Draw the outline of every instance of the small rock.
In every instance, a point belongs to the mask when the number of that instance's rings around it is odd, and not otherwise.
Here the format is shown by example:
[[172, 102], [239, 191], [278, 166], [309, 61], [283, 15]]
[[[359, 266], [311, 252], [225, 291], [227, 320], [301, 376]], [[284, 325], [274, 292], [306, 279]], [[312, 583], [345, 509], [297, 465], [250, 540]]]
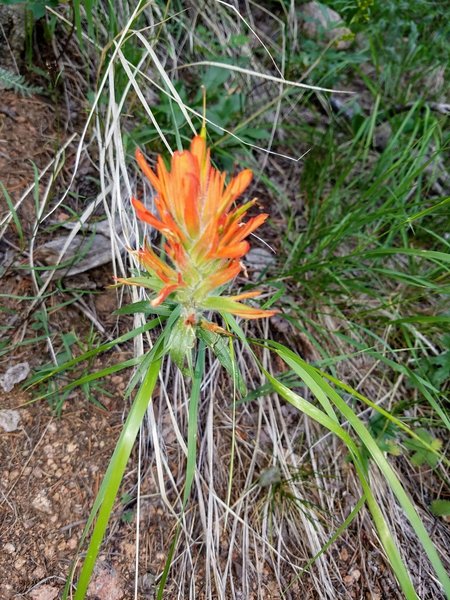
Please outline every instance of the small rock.
[[57, 432], [58, 429], [56, 423], [52, 422], [47, 426], [47, 431], [49, 434], [53, 434]]
[[441, 92], [446, 82], [445, 72], [447, 68], [444, 66], [439, 66], [432, 70], [426, 77], [424, 82], [424, 86], [426, 89], [428, 94], [435, 96]]
[[40, 580], [44, 578], [45, 576], [45, 570], [42, 566], [38, 566], [33, 570], [32, 575], [35, 580]]
[[14, 387], [18, 383], [26, 379], [30, 371], [30, 367], [28, 362], [22, 362], [24, 363], [19, 363], [7, 369], [5, 373], [0, 379], [1, 384], [5, 392], [10, 392]]
[[358, 569], [354, 569], [347, 575], [343, 578], [345, 585], [349, 585], [349, 586], [356, 582], [360, 579], [361, 575], [360, 571]]
[[274, 485], [280, 483], [282, 478], [280, 470], [275, 466], [274, 467], [270, 467], [262, 471], [258, 482], [261, 487], [266, 487]]
[[14, 563], [14, 568], [19, 571], [20, 571], [25, 564], [26, 562], [26, 558], [22, 557], [19, 557]]
[[148, 572], [140, 577], [138, 583], [140, 588], [143, 593], [149, 594], [153, 593], [155, 589], [155, 584], [158, 578], [150, 572]]
[[10, 554], [14, 554], [16, 549], [15, 550], [15, 546], [11, 543], [6, 543], [3, 548], [5, 553]]
[[388, 122], [383, 122], [375, 128], [373, 136], [373, 142], [376, 149], [381, 152], [386, 149], [392, 137], [392, 128]]
[[32, 502], [32, 506], [36, 511], [51, 515], [53, 512], [50, 500], [48, 498], [41, 490]]
[[20, 419], [20, 413], [16, 410], [10, 410], [6, 409], [4, 410], [0, 410], [0, 428], [7, 432], [12, 432], [17, 430]]
[[340, 560], [344, 561], [345, 563], [349, 558], [349, 554], [346, 548], [343, 548], [340, 553], [339, 556]]
[[124, 592], [121, 588], [121, 581], [119, 575], [113, 567], [104, 562], [105, 563], [98, 563], [94, 570], [94, 574], [88, 589], [88, 598], [99, 600], [122, 600], [124, 596]]
[[273, 253], [266, 249], [262, 248], [255, 247], [250, 250], [247, 254], [245, 258], [245, 263], [247, 267], [255, 272], [255, 274], [259, 274], [268, 268], [276, 263], [276, 259]]
[[301, 12], [303, 19], [302, 30], [306, 37], [318, 40], [322, 40], [326, 43], [334, 41], [334, 47], [338, 50], [343, 50], [348, 49], [351, 45], [354, 37], [352, 31], [345, 26], [343, 21], [339, 14], [327, 6], [316, 1], [312, 1], [301, 6]]
[[74, 536], [68, 540], [66, 544], [69, 549], [73, 550], [77, 547], [78, 543], [78, 541], [77, 537]]
[[54, 600], [57, 598], [59, 591], [56, 587], [46, 584], [45, 584], [36, 588], [30, 592], [29, 596], [30, 600]]

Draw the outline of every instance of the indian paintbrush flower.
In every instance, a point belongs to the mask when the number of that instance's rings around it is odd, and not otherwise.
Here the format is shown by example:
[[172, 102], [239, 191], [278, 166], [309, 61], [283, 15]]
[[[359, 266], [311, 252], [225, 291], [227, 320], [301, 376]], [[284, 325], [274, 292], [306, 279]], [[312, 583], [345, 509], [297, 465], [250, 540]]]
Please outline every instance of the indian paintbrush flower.
[[[260, 295], [259, 290], [226, 297], [217, 294], [217, 290], [235, 278], [243, 267], [241, 260], [250, 247], [247, 237], [267, 219], [268, 214], [263, 213], [244, 221], [245, 216], [256, 201], [255, 199], [235, 207], [235, 201], [246, 190], [252, 179], [252, 171], [246, 168], [226, 184], [226, 175], [213, 168], [210, 163], [210, 153], [204, 134], [193, 137], [189, 150], [177, 151], [172, 156], [170, 172], [168, 171], [162, 157], [158, 157], [156, 173], [149, 167], [140, 150], [136, 150], [136, 159], [143, 172], [157, 193], [155, 200], [158, 216], [149, 211], [138, 199], [132, 197], [132, 203], [138, 218], [159, 231], [165, 239], [164, 250], [166, 255], [165, 259], [157, 255], [148, 244], [135, 253], [148, 274], [148, 278], [119, 279], [118, 282], [146, 286], [157, 294], [151, 301], [151, 306], [157, 306], [170, 296], [182, 307], [182, 316], [186, 325], [199, 324], [202, 312], [215, 310], [251, 319], [273, 316], [277, 311], [254, 308], [240, 301]], [[210, 324], [207, 328], [214, 331], [218, 328]]]

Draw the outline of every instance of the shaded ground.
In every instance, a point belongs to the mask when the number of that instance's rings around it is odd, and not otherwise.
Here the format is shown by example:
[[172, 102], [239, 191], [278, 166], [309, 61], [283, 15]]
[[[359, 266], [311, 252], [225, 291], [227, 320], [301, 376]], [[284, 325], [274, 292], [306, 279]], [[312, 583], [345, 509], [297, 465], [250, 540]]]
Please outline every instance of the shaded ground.
[[20, 424], [16, 432], [0, 434], [2, 506], [2, 571], [11, 575], [0, 583], [0, 598], [34, 597], [26, 594], [40, 581], [51, 584], [59, 590], [67, 575], [69, 560], [74, 555], [86, 518], [86, 509], [94, 500], [106, 465], [121, 427], [122, 407], [119, 400], [111, 402], [108, 412], [75, 397], [65, 405], [61, 419], [55, 419], [45, 401], [23, 407], [29, 399], [29, 395], [16, 393], [0, 395], [1, 408], [20, 408]]
[[[34, 180], [33, 163], [39, 172], [52, 160], [59, 145], [58, 121], [60, 117], [59, 108], [56, 110], [50, 99], [45, 99], [35, 96], [28, 98], [19, 97], [13, 91], [1, 90], [0, 111], [0, 179], [14, 202], [18, 201], [21, 195]], [[35, 213], [33, 195], [29, 195], [25, 200], [19, 212], [26, 225], [32, 223]], [[6, 213], [7, 207], [2, 193], [0, 205], [2, 218]]]

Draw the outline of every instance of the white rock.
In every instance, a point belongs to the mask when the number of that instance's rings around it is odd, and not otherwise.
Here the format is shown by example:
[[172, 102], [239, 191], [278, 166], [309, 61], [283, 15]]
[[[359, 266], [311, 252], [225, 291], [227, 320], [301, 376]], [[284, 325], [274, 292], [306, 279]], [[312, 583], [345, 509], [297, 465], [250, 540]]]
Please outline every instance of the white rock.
[[0, 428], [7, 432], [12, 432], [17, 430], [20, 419], [20, 413], [16, 410], [11, 410], [5, 409], [0, 411]]
[[36, 511], [51, 515], [53, 512], [51, 503], [49, 499], [45, 494], [45, 493], [41, 491], [37, 495], [32, 502], [32, 506]]
[[19, 363], [7, 369], [6, 373], [0, 378], [1, 384], [5, 392], [11, 391], [16, 384], [26, 379], [30, 371], [30, 367], [28, 362], [22, 362], [24, 363]]
[[302, 21], [302, 30], [305, 36], [312, 39], [322, 40], [327, 43], [331, 42], [335, 39], [334, 47], [339, 50], [344, 50], [351, 46], [353, 39], [353, 34], [350, 29], [345, 26], [343, 21], [338, 13], [320, 2], [312, 1], [300, 6]]
[[276, 263], [276, 258], [274, 254], [267, 249], [255, 247], [250, 250], [245, 257], [245, 265], [256, 273], [260, 273], [269, 267]]
[[45, 585], [41, 585], [30, 592], [29, 597], [32, 600], [55, 600], [57, 597], [59, 592], [58, 588], [52, 586], [47, 584], [43, 584]]

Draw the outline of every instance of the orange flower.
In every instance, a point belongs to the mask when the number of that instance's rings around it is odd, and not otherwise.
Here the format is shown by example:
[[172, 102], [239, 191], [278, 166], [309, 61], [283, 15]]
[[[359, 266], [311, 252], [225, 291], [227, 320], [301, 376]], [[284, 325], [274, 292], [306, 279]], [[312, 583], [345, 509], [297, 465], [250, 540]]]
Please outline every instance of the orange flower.
[[[260, 214], [243, 223], [243, 219], [255, 200], [250, 201], [238, 207], [233, 206], [236, 200], [246, 189], [252, 180], [252, 170], [245, 169], [225, 185], [226, 174], [213, 168], [210, 163], [210, 153], [203, 135], [197, 135], [192, 140], [190, 150], [178, 151], [173, 154], [169, 173], [162, 158], [158, 157], [156, 173], [147, 164], [140, 150], [136, 150], [136, 159], [143, 172], [157, 193], [155, 200], [158, 216], [153, 215], [139, 200], [131, 198], [138, 218], [158, 230], [166, 240], [164, 247], [168, 262], [157, 256], [148, 245], [136, 253], [140, 261], [150, 275], [148, 287], [158, 293], [151, 303], [154, 307], [160, 304], [170, 295], [183, 306], [185, 315], [196, 315], [203, 310], [214, 309], [235, 314], [247, 318], [258, 318], [272, 316], [277, 311], [256, 309], [238, 301], [256, 296], [260, 292], [253, 292], [229, 298], [220, 298], [211, 293], [236, 277], [242, 268], [240, 260], [248, 251], [250, 246], [246, 238], [267, 219], [268, 214]], [[133, 283], [132, 278], [121, 282]]]

